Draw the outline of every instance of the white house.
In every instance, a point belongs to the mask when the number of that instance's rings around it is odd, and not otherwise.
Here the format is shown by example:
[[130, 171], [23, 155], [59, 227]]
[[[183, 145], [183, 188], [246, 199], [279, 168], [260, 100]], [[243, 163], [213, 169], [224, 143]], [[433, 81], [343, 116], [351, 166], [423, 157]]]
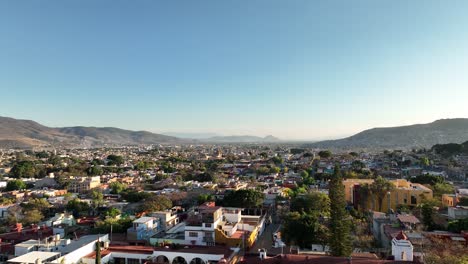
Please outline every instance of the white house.
[[456, 207], [448, 207], [448, 215], [450, 219], [461, 219], [468, 218], [468, 206], [458, 206]]
[[398, 261], [413, 261], [413, 246], [405, 234], [404, 234], [402, 230], [397, 236], [392, 239], [392, 256], [393, 254], [395, 260]]
[[133, 241], [134, 240], [145, 240], [147, 239], [156, 233], [157, 233], [159, 225], [159, 219], [154, 217], [142, 217], [133, 221], [133, 226], [128, 229], [127, 232], [127, 240]]

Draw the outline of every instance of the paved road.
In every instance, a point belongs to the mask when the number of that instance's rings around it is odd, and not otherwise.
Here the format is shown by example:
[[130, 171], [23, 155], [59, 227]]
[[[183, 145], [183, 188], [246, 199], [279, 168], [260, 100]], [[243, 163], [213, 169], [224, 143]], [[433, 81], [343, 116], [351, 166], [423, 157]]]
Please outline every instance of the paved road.
[[[275, 255], [283, 253], [281, 248], [274, 248], [272, 247], [273, 239], [273, 233], [278, 232], [281, 226], [279, 223], [273, 223], [266, 227], [266, 228], [262, 235], [260, 236], [254, 246], [250, 249], [249, 253], [258, 253], [258, 249], [264, 248], [267, 250], [267, 254], [271, 256], [271, 255]], [[284, 246], [283, 251], [285, 253], [289, 252], [289, 248]]]

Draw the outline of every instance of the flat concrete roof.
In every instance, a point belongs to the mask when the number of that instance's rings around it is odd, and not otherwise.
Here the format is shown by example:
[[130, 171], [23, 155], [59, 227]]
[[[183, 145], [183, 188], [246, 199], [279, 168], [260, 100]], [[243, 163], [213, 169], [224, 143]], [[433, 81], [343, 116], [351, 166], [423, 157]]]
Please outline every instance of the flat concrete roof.
[[27, 248], [38, 244], [39, 242], [37, 240], [31, 239], [26, 241], [25, 241], [21, 243], [15, 245], [15, 247], [25, 247]]
[[146, 223], [150, 221], [152, 221], [155, 219], [152, 217], [141, 217], [133, 221], [133, 223]]
[[47, 252], [37, 251], [33, 251], [28, 253], [12, 259], [11, 259], [6, 262], [13, 263], [35, 263], [36, 260], [39, 259], [43, 262], [49, 261], [52, 258], [61, 256], [59, 252]]

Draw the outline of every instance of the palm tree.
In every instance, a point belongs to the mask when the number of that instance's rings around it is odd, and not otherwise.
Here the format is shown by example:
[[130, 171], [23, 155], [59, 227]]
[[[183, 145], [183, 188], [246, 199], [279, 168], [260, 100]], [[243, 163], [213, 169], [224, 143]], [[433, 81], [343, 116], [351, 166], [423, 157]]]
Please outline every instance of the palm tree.
[[370, 185], [368, 184], [363, 184], [359, 186], [359, 206], [362, 211], [369, 209], [368, 206], [369, 199], [373, 196], [372, 189]]
[[[370, 186], [371, 192], [376, 196], [378, 201], [379, 209], [378, 211], [381, 212], [382, 210], [383, 201], [385, 197], [389, 192], [393, 191], [395, 187], [394, 184], [380, 176], [378, 176], [375, 180]], [[390, 210], [390, 208], [387, 209]]]
[[98, 240], [96, 243], [95, 248], [97, 249], [95, 249], [96, 251], [95, 264], [101, 264], [101, 249], [100, 245], [101, 243], [99, 239]]

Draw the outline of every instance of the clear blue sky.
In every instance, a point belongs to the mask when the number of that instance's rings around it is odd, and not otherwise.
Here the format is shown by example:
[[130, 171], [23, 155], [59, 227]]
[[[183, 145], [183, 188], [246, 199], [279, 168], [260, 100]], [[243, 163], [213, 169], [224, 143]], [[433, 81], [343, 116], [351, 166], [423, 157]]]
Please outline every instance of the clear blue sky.
[[35, 120], [49, 126], [68, 126], [72, 125], [113, 126], [136, 130], [191, 132], [213, 132], [227, 134], [274, 135], [283, 138], [300, 139], [332, 138], [351, 134], [367, 128], [429, 122], [439, 118], [468, 117], [468, 1], [379, 1], [287, 0], [203, 1], [84, 1], [38, 1], [0, 0], [0, 115]]

